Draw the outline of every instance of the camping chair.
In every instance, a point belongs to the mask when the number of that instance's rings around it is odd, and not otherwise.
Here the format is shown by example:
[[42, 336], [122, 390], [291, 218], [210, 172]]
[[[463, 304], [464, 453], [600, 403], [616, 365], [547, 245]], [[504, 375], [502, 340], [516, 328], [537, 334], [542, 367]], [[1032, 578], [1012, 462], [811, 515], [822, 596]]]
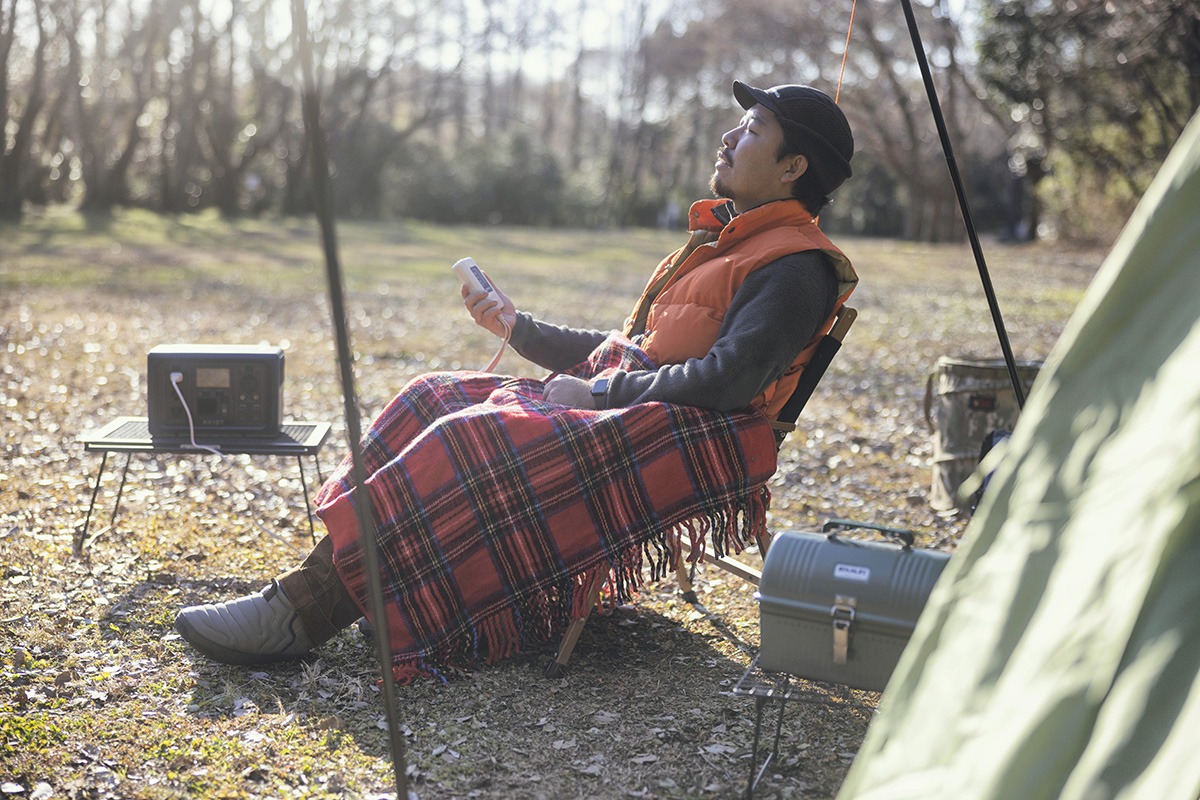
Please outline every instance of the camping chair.
[[[775, 431], [777, 447], [781, 446], [788, 433], [796, 428], [796, 420], [832, 361], [857, 316], [856, 309], [844, 306], [838, 312], [831, 330], [820, 341], [811, 360], [802, 373], [799, 382], [772, 425]], [[563, 636], [555, 659], [547, 664], [545, 677], [556, 678], [563, 675], [571, 654], [591, 612], [598, 602], [606, 574], [602, 570], [589, 588], [584, 616], [571, 621]], [[761, 571], [727, 556], [716, 556], [706, 548], [703, 560], [757, 586], [761, 578]], [[691, 585], [691, 571], [696, 565], [685, 566], [680, 553], [680, 565], [676, 573], [684, 600], [693, 604], [699, 601]], [[756, 534], [760, 557], [765, 558], [770, 542], [770, 532]], [[687, 545], [681, 542], [683, 553], [689, 552]]]

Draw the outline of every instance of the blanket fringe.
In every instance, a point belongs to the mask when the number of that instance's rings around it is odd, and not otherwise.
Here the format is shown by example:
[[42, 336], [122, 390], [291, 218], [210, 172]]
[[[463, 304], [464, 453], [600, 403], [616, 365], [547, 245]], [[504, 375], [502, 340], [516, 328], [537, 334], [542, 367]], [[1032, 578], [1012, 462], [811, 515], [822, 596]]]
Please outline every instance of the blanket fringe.
[[736, 554], [757, 540], [757, 534], [766, 532], [765, 515], [771, 498], [767, 488], [752, 493], [741, 502], [708, 515], [679, 524], [588, 569], [568, 577], [549, 590], [533, 594], [478, 621], [475, 627], [453, 638], [455, 643], [393, 665], [393, 677], [398, 683], [407, 684], [419, 677], [434, 677], [444, 682], [450, 677], [468, 672], [481, 663], [489, 665], [527, 649], [531, 644], [548, 642], [560, 637], [572, 620], [587, 616], [590, 590], [599, 575], [604, 581], [598, 604], [607, 611], [633, 601], [644, 583], [658, 581], [682, 566], [681, 544], [686, 535], [690, 550], [687, 563], [702, 559], [709, 541], [716, 555]]
[[752, 493], [744, 502], [707, 517], [688, 520], [650, 538], [645, 544], [633, 547], [616, 555], [611, 563], [606, 562], [574, 576], [570, 583], [569, 619], [550, 625], [550, 638], [561, 634], [566, 622], [586, 616], [590, 612], [588, 592], [599, 574], [604, 580], [600, 600], [601, 607], [610, 610], [621, 604], [631, 602], [647, 580], [654, 582], [668, 576], [682, 565], [682, 537], [687, 536], [690, 552], [687, 561], [691, 563], [703, 558], [709, 538], [716, 554], [739, 553], [749, 545], [757, 542], [758, 534], [766, 531], [765, 516], [770, 500], [769, 492], [764, 487], [761, 492]]

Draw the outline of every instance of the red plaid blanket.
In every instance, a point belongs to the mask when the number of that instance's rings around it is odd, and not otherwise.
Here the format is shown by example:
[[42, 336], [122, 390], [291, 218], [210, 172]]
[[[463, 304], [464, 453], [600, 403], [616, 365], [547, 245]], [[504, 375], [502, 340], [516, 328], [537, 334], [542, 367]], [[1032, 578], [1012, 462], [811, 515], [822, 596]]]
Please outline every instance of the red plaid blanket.
[[[397, 680], [436, 674], [446, 667], [469, 669], [558, 636], [572, 617], [582, 613], [587, 588], [599, 570], [607, 570], [614, 601], [626, 602], [642, 582], [646, 565], [653, 580], [670, 568], [671, 537], [690, 536], [695, 557], [707, 534], [715, 551], [739, 551], [764, 525], [768, 494], [765, 484], [776, 468], [775, 440], [766, 418], [759, 413], [723, 413], [657, 402], [601, 412], [572, 409], [543, 402], [541, 381], [467, 372], [425, 374], [405, 387], [364, 433], [363, 457], [376, 520], [386, 609]], [[334, 541], [338, 573], [364, 612], [368, 608], [349, 457], [318, 493], [319, 514]], [[652, 368], [646, 356], [624, 337], [614, 336], [570, 373], [588, 379], [616, 369]]]

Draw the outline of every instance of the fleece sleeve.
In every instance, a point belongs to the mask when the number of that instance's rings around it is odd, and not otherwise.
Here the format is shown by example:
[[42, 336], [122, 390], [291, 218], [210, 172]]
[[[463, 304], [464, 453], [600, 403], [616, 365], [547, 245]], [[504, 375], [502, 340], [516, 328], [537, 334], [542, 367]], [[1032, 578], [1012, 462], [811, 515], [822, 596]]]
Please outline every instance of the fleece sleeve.
[[608, 333], [591, 330], [584, 330], [550, 324], [536, 319], [524, 312], [518, 312], [516, 321], [509, 343], [518, 354], [537, 365], [552, 371], [564, 371], [586, 360], [593, 350], [607, 338]]

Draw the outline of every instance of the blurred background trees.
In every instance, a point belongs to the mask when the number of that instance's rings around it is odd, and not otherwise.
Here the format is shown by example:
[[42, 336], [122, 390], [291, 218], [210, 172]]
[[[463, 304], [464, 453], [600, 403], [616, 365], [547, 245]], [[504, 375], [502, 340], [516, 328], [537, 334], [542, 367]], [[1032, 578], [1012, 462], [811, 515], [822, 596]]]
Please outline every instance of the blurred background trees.
[[1078, 235], [1103, 238], [1122, 223], [1200, 103], [1200, 3], [1195, 0], [1134, 0], [1130, 2], [1075, 0], [1004, 0], [980, 5], [979, 79], [991, 106], [1005, 112], [1011, 172], [1022, 179], [1024, 222], [1036, 228], [1044, 224], [1063, 226]]
[[[337, 207], [343, 216], [460, 222], [582, 226], [680, 225], [689, 202], [705, 195], [720, 135], [740, 116], [729, 91], [733, 78], [763, 86], [800, 81], [836, 93], [856, 132], [855, 174], [822, 217], [823, 228], [844, 232], [935, 241], [959, 237], [962, 227], [898, 2], [859, 0], [848, 49], [845, 45], [851, 5], [792, 0], [322, 0], [309, 3]], [[175, 214], [216, 208], [222, 214], [305, 214], [311, 211], [293, 34], [288, 0], [0, 0], [0, 218], [17, 220], [32, 206], [69, 202], [95, 213], [132, 205]], [[1200, 101], [1200, 4], [1195, 0], [1006, 0], [951, 6], [948, 0], [918, 0], [917, 17], [980, 228], [1008, 239], [1067, 236], [1104, 240], [1115, 234]]]

